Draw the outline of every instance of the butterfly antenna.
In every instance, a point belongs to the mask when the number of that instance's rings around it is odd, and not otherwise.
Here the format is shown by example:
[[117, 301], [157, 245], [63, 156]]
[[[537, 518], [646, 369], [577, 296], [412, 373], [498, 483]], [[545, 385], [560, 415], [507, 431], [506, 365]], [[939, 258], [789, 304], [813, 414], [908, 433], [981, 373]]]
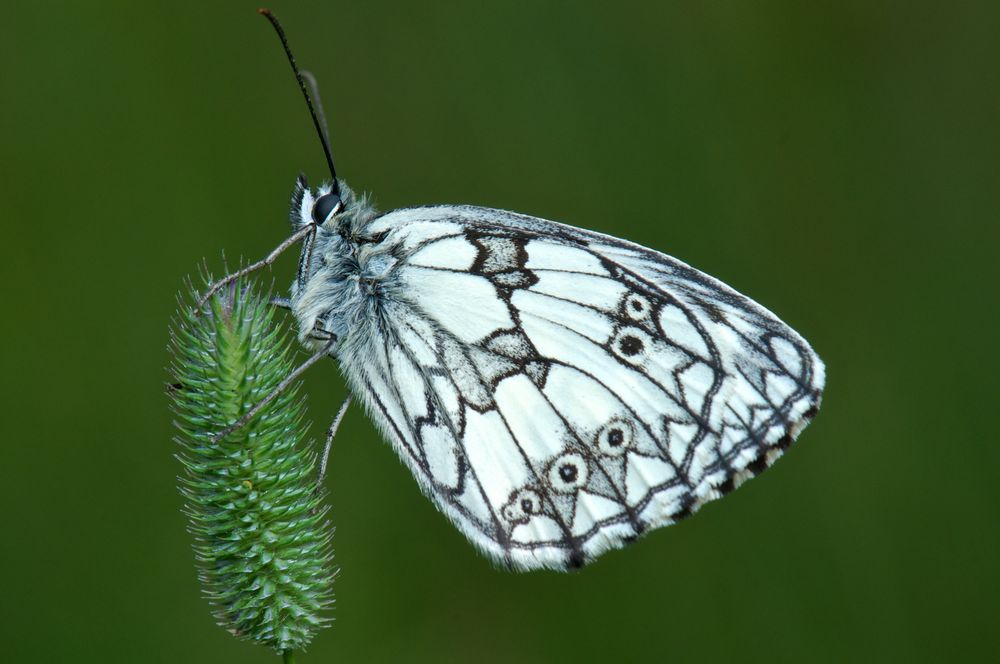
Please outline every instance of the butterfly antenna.
[[315, 109], [321, 125], [323, 133], [329, 145], [329, 131], [325, 116], [317, 81], [314, 75], [309, 70], [302, 70], [301, 74], [308, 85], [310, 93], [315, 105]]
[[332, 193], [340, 194], [339, 186], [325, 125], [325, 119], [315, 109], [303, 76], [298, 68], [293, 54], [290, 49], [285, 33], [278, 19], [269, 9], [262, 8], [257, 11], [270, 21], [281, 42], [288, 60], [307, 105], [315, 127], [322, 144], [332, 179]]

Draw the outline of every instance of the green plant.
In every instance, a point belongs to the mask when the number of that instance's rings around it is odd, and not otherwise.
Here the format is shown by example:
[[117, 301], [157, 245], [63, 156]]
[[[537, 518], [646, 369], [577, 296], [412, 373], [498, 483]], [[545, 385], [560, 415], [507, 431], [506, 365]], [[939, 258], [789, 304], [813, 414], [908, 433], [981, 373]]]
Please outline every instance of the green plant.
[[179, 480], [189, 522], [200, 580], [220, 624], [236, 636], [274, 648], [290, 661], [330, 619], [326, 615], [333, 602], [332, 528], [327, 520], [322, 491], [316, 484], [316, 453], [303, 442], [306, 428], [304, 403], [296, 384], [283, 391], [242, 427], [224, 433], [289, 375], [293, 366], [287, 332], [273, 320], [273, 307], [252, 286], [239, 282], [221, 290], [198, 312], [187, 301], [198, 301], [193, 288], [179, 302], [179, 310], [171, 330], [172, 381], [169, 391], [176, 420], [183, 470]]

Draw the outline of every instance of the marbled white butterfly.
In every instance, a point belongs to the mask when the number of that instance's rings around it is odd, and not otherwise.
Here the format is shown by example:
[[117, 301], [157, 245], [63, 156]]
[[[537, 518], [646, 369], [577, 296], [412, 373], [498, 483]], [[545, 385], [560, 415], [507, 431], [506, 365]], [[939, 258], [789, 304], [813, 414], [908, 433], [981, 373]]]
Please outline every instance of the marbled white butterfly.
[[292, 194], [292, 236], [267, 258], [217, 283], [211, 290], [273, 260], [284, 248], [303, 240], [297, 277], [285, 304], [297, 318], [300, 340], [317, 352], [303, 367], [328, 354], [337, 360], [351, 388], [432, 501], [480, 550], [499, 563], [518, 569], [578, 567], [652, 529], [676, 522], [773, 464], [817, 412], [824, 383], [824, 365], [805, 340], [766, 309], [713, 278], [667, 255], [614, 237], [516, 213], [466, 205], [427, 206], [380, 213], [337, 178], [321, 113], [316, 113], [278, 22], [263, 10], [278, 31], [323, 143], [333, 180], [312, 191], [301, 175]]

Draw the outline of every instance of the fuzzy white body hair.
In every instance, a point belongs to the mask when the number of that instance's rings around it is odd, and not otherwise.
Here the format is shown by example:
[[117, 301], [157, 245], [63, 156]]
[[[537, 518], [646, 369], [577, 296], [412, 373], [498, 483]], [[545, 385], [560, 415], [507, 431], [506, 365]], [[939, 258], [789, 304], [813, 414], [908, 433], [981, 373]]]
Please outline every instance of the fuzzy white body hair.
[[[291, 299], [292, 310], [298, 322], [300, 341], [310, 346], [325, 340], [320, 333], [334, 334], [338, 340], [335, 348], [337, 352], [355, 336], [366, 333], [366, 325], [377, 318], [373, 289], [384, 277], [393, 260], [384, 249], [380, 250], [373, 244], [358, 244], [358, 232], [376, 213], [364, 197], [360, 199], [344, 184], [340, 184], [345, 210], [318, 227], [314, 236], [305, 242], [300, 259], [299, 274], [292, 286]], [[298, 223], [305, 226], [311, 223], [311, 210], [316, 199], [330, 191], [329, 184], [319, 188], [315, 196], [307, 189], [301, 191]]]

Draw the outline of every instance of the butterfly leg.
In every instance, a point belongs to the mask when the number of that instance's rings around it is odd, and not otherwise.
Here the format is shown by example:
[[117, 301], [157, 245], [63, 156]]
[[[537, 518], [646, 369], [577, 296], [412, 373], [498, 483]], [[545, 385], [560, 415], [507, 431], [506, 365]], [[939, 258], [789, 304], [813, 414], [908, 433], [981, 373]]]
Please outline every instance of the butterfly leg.
[[197, 302], [197, 311], [201, 310], [212, 296], [220, 289], [244, 276], [273, 263], [279, 255], [308, 235], [316, 231], [316, 227], [313, 223], [304, 226], [286, 239], [273, 250], [263, 259], [247, 266], [213, 283]]
[[320, 466], [317, 481], [317, 488], [322, 487], [326, 472], [329, 454], [331, 449], [333, 440], [351, 402], [351, 396], [347, 396], [327, 431], [326, 439], [323, 452], [320, 461]]
[[278, 386], [254, 406], [236, 422], [227, 427], [213, 438], [213, 442], [217, 442], [234, 431], [242, 427], [254, 417], [268, 404], [298, 379], [306, 370], [329, 352], [337, 341], [337, 337], [333, 336], [309, 358], [295, 369], [285, 378], [280, 382]]
[[291, 310], [292, 307], [291, 300], [288, 298], [274, 296], [269, 300], [269, 304], [277, 308], [287, 310]]
[[[324, 448], [320, 460], [320, 467], [317, 479], [317, 491], [321, 490], [326, 471], [328, 459], [333, 440], [352, 398], [348, 396], [343, 403], [327, 431]], [[326, 329], [326, 316], [320, 316], [315, 320], [313, 328], [309, 335], [310, 338], [320, 341], [335, 342], [338, 338], [336, 334]]]

